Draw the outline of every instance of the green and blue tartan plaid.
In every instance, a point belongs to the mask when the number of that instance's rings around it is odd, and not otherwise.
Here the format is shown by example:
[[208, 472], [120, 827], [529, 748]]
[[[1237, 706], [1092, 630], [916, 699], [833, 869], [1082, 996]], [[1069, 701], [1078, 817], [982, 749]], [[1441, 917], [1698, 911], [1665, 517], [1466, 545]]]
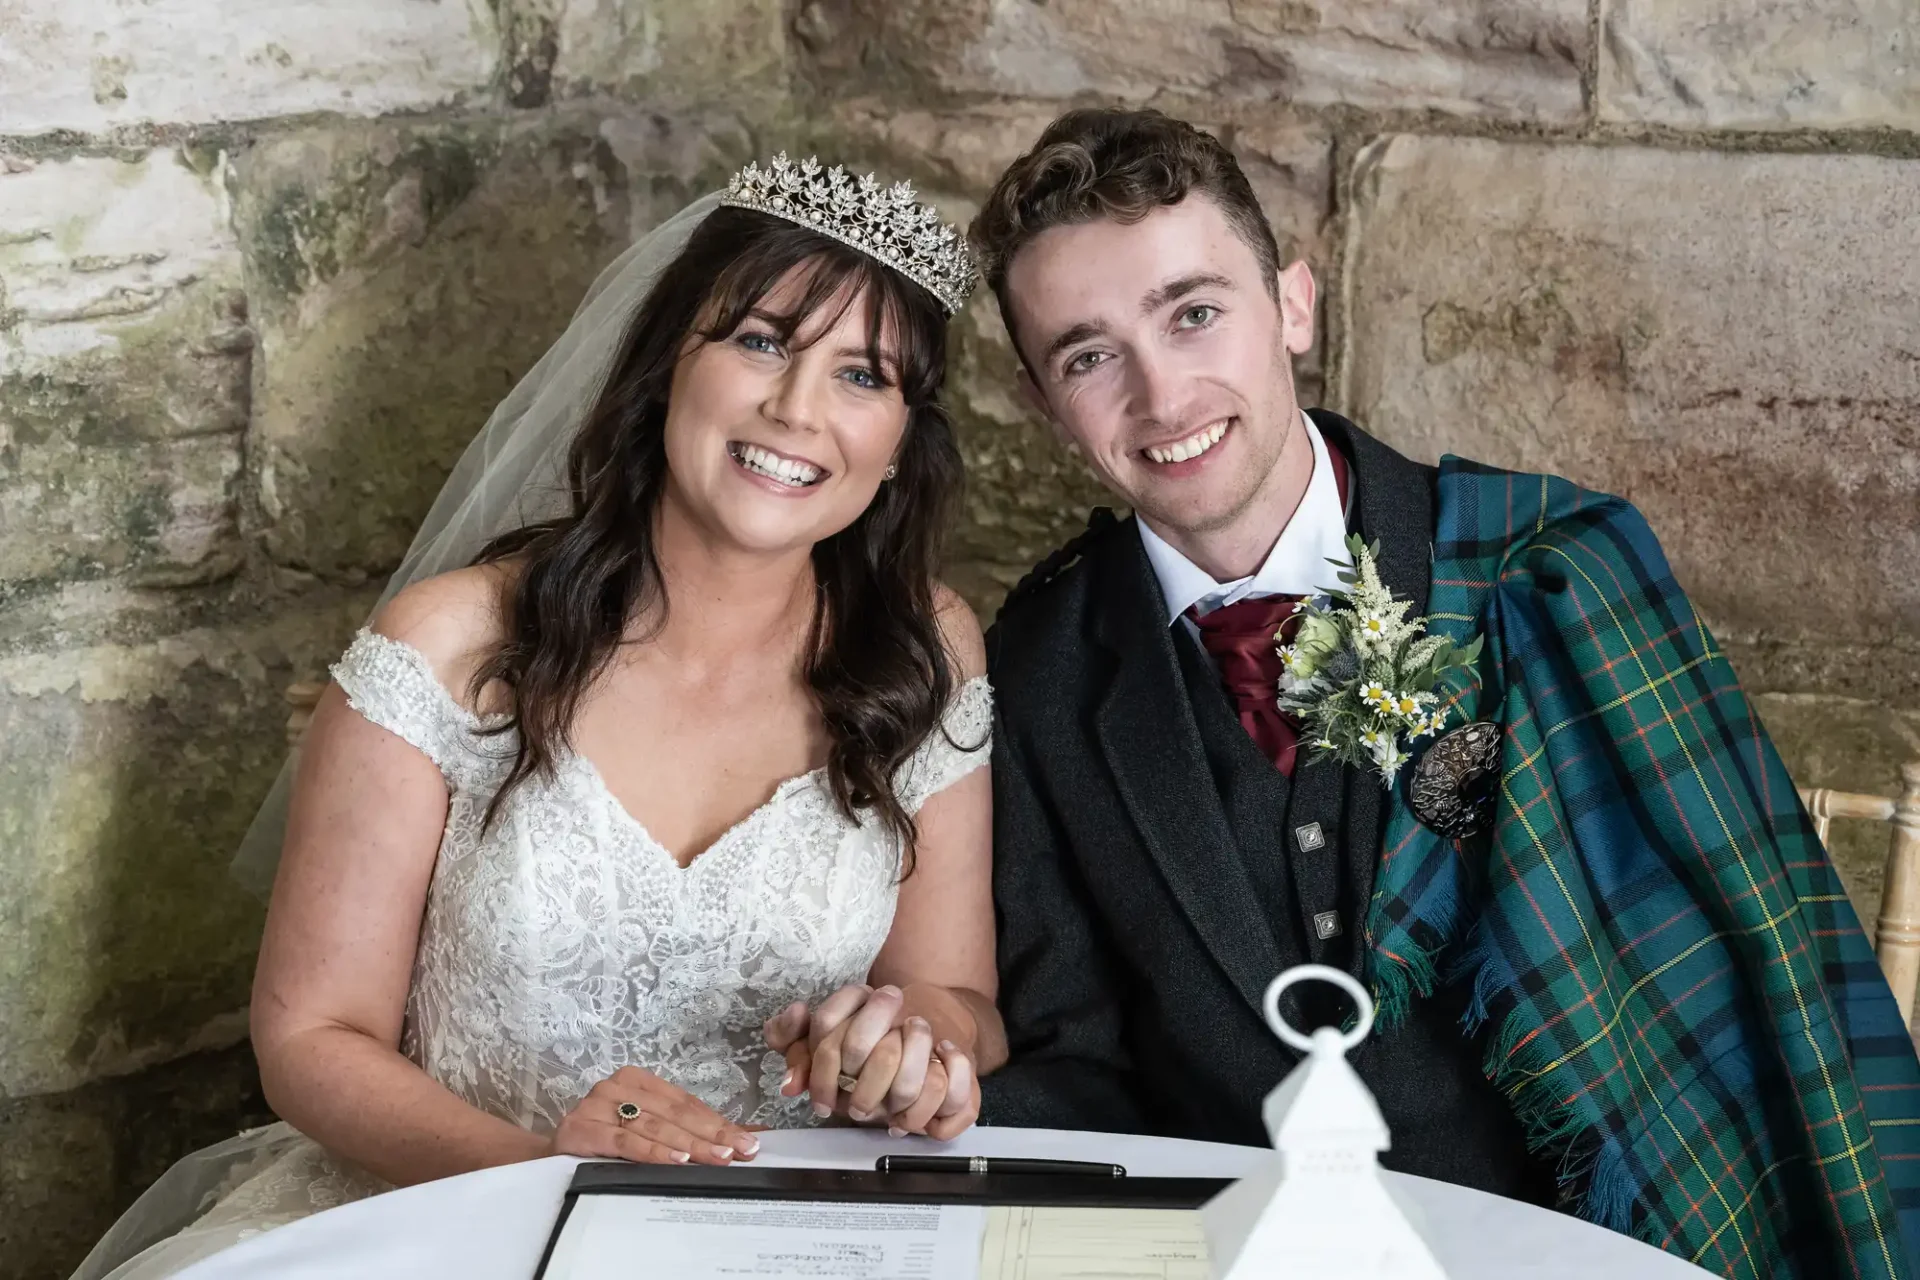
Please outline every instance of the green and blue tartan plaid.
[[1907, 1241], [1920, 1241], [1920, 1063], [1841, 883], [1731, 668], [1678, 586], [1648, 525], [1629, 504], [1555, 478], [1502, 472], [1450, 457], [1440, 464], [1431, 610], [1436, 633], [1486, 639], [1477, 681], [1453, 690], [1456, 724], [1486, 718], [1504, 730], [1493, 832], [1460, 845], [1437, 837], [1396, 801], [1368, 920], [1373, 982], [1386, 1024], [1437, 983], [1472, 983], [1468, 1030], [1488, 1030], [1487, 1070], [1526, 1124], [1534, 1148], [1559, 1157], [1565, 1207], [1727, 1276], [1779, 1280], [1920, 1276]]

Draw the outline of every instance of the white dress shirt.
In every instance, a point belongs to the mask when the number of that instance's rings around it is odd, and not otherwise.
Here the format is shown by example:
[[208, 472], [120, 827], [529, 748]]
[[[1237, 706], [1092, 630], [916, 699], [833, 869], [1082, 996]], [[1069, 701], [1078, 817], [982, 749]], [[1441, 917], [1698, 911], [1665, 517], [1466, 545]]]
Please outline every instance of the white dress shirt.
[[[1260, 568], [1254, 574], [1222, 584], [1163, 539], [1143, 520], [1135, 520], [1144, 548], [1162, 591], [1170, 627], [1195, 605], [1200, 615], [1243, 599], [1275, 595], [1301, 596], [1342, 589], [1333, 560], [1347, 561], [1347, 521], [1326, 443], [1305, 412], [1300, 415], [1313, 451], [1313, 468], [1305, 495]], [[1197, 633], [1190, 619], [1186, 624]]]

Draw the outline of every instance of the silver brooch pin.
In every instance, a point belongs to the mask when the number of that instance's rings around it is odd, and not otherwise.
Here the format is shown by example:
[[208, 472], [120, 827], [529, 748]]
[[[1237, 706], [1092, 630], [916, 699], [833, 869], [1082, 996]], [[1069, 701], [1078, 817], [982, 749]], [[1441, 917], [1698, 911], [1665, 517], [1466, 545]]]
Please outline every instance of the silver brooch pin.
[[1445, 838], [1461, 839], [1477, 834], [1489, 827], [1493, 811], [1493, 788], [1497, 776], [1500, 742], [1500, 728], [1491, 722], [1475, 721], [1442, 736], [1415, 763], [1408, 791], [1409, 804], [1419, 821]]

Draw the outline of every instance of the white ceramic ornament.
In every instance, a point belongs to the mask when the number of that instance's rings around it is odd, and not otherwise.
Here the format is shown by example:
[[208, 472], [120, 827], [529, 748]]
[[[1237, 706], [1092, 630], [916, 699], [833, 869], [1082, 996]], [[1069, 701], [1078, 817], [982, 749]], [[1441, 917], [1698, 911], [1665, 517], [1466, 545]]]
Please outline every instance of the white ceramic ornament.
[[[1377, 1103], [1343, 1055], [1363, 1041], [1373, 1025], [1374, 1008], [1366, 989], [1348, 973], [1319, 964], [1289, 968], [1270, 985], [1263, 1000], [1266, 1018], [1276, 1036], [1307, 1055], [1267, 1097], [1262, 1114], [1276, 1153], [1259, 1169], [1235, 1183], [1203, 1208], [1202, 1218], [1216, 1280], [1305, 1280], [1324, 1276], [1355, 1280], [1445, 1280], [1445, 1274], [1405, 1209], [1382, 1181], [1376, 1155], [1390, 1146], [1389, 1133]], [[1349, 1033], [1323, 1026], [1307, 1037], [1284, 1021], [1279, 1010], [1280, 997], [1292, 984], [1317, 979], [1339, 985], [1355, 1002], [1361, 1016]]]

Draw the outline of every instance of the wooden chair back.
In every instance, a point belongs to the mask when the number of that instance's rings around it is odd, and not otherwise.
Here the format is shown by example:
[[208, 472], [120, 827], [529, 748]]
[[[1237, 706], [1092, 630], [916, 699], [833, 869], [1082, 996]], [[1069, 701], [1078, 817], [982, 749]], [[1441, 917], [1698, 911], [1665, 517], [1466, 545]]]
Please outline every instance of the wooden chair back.
[[1912, 761], [1902, 767], [1902, 793], [1896, 798], [1821, 789], [1801, 789], [1800, 793], [1823, 843], [1827, 843], [1831, 821], [1836, 818], [1885, 822], [1891, 825], [1889, 852], [1885, 866], [1880, 911], [1874, 926], [1874, 949], [1908, 1026], [1912, 1027], [1916, 996], [1920, 989], [1920, 761]]

